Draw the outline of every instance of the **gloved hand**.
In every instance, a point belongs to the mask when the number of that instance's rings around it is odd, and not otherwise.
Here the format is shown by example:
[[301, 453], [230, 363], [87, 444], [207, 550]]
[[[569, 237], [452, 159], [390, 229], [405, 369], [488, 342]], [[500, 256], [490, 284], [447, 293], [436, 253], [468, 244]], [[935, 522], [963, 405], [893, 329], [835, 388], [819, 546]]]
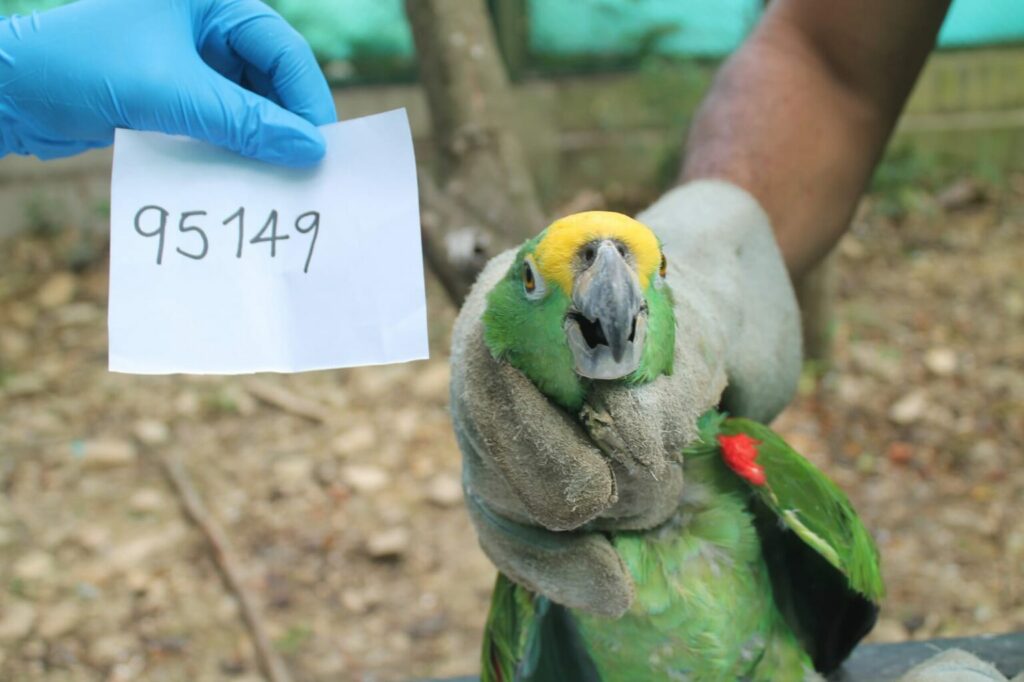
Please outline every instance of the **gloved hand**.
[[766, 214], [752, 196], [739, 187], [720, 180], [700, 180], [671, 190], [636, 218], [658, 234], [669, 263], [669, 283], [675, 296], [677, 327], [690, 345], [697, 341], [692, 325], [700, 325], [709, 344], [700, 350], [707, 363], [724, 362], [728, 382], [720, 403], [730, 414], [768, 423], [782, 410], [794, 395], [801, 370], [802, 346], [799, 311], [791, 283]]
[[669, 265], [668, 281], [675, 295], [677, 326], [674, 373], [638, 388], [598, 382], [580, 415], [570, 415], [550, 403], [523, 374], [492, 357], [483, 341], [482, 317], [487, 293], [512, 265], [513, 251], [494, 258], [480, 275], [455, 324], [452, 354], [452, 415], [464, 463], [463, 480], [469, 510], [482, 547], [498, 568], [512, 579], [564, 605], [615, 618], [627, 610], [634, 594], [630, 576], [601, 530], [652, 528], [676, 512], [684, 486], [679, 449], [696, 438], [696, 419], [721, 401], [731, 413], [768, 421], [790, 400], [800, 369], [799, 317], [791, 285], [765, 214], [749, 195], [726, 182], [702, 181], [673, 190], [637, 218], [660, 236]]
[[115, 127], [189, 135], [258, 159], [291, 167], [315, 164], [325, 153], [325, 143], [316, 126], [337, 120], [330, 91], [306, 41], [277, 14], [259, 0], [82, 0], [32, 16], [0, 19], [0, 157], [9, 152], [34, 155], [46, 160], [112, 144]]
[[[900, 678], [900, 682], [1006, 682], [1007, 678], [992, 665], [981, 660], [971, 653], [958, 649], [948, 649], [937, 654], [914, 667]], [[1024, 682], [1024, 670], [1023, 670], [1010, 682]]]

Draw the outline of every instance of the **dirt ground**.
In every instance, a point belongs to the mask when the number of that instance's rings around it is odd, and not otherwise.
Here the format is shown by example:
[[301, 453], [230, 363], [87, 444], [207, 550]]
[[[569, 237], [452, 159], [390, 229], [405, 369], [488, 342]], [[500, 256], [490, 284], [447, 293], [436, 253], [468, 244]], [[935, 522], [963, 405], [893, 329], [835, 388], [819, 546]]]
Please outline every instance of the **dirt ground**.
[[[494, 571], [477, 546], [460, 499], [459, 458], [446, 414], [448, 334], [454, 312], [434, 283], [430, 282], [432, 360], [408, 365], [278, 376], [228, 378], [124, 376], [106, 371], [106, 245], [98, 237], [59, 231], [0, 242], [0, 673], [2, 680], [260, 680], [247, 632], [202, 537], [186, 519], [155, 458], [180, 457], [214, 516], [227, 530], [248, 587], [258, 598], [272, 639], [299, 680], [398, 680], [469, 673], [477, 669], [477, 650]], [[1012, 177], [980, 198], [974, 192], [918, 193], [910, 213], [897, 219], [869, 200], [835, 256], [837, 283], [834, 370], [817, 383], [809, 375], [799, 398], [777, 422], [778, 428], [847, 490], [878, 539], [890, 594], [872, 639], [885, 640], [1024, 630], [1024, 177]]]

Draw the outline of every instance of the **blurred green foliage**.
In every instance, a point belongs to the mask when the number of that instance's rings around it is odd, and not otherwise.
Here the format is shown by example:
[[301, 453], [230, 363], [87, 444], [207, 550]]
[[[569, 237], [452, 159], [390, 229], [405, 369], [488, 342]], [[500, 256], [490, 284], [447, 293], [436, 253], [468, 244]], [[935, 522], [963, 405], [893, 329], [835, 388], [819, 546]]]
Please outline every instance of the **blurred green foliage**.
[[[402, 57], [407, 62], [411, 61], [412, 49], [412, 38], [404, 13], [403, 0], [263, 0], [275, 9], [308, 40], [321, 61], [351, 59], [355, 53], [372, 51], [377, 57]], [[35, 11], [43, 11], [66, 3], [70, 0], [0, 0], [0, 17], [15, 14], [25, 15]]]
[[899, 218], [914, 210], [928, 210], [930, 197], [957, 179], [969, 177], [992, 188], [1005, 185], [1007, 168], [1018, 164], [1008, 164], [999, 148], [981, 142], [983, 138], [975, 135], [972, 153], [967, 155], [942, 152], [931, 145], [907, 140], [891, 145], [876, 168], [869, 187], [877, 202], [878, 209], [887, 215]]
[[411, 32], [406, 19], [402, 0], [263, 0], [273, 7], [308, 40], [319, 58], [324, 61], [352, 59], [360, 54], [371, 54], [380, 59], [402, 59], [410, 63], [413, 51]]
[[291, 655], [297, 653], [310, 639], [313, 633], [311, 629], [302, 625], [295, 625], [288, 628], [286, 632], [275, 641], [274, 645], [278, 652], [287, 655]]
[[55, 7], [66, 3], [70, 0], [0, 0], [0, 16], [8, 16], [13, 14], [26, 15], [34, 11], [41, 11]]
[[879, 209], [885, 214], [894, 217], [901, 217], [921, 203], [922, 194], [937, 187], [945, 174], [944, 164], [939, 163], [935, 153], [925, 150], [919, 146], [904, 143], [890, 146], [874, 173], [870, 185], [870, 190], [877, 200]]

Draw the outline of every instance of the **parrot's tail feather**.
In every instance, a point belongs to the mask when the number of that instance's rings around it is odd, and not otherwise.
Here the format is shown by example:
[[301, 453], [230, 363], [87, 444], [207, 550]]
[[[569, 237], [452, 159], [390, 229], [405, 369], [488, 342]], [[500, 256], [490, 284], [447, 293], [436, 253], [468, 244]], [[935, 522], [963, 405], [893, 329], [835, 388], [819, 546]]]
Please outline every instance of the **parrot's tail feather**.
[[601, 682], [601, 678], [591, 657], [587, 650], [576, 622], [569, 610], [538, 595], [535, 600], [544, 604], [538, 604], [537, 617], [532, 625], [536, 634], [528, 639], [528, 649], [516, 677], [516, 682], [562, 682], [568, 680], [583, 682]]
[[539, 595], [533, 595], [500, 573], [496, 582], [484, 640], [482, 681], [487, 682], [601, 682], [601, 678], [587, 649], [575, 620], [569, 610]]

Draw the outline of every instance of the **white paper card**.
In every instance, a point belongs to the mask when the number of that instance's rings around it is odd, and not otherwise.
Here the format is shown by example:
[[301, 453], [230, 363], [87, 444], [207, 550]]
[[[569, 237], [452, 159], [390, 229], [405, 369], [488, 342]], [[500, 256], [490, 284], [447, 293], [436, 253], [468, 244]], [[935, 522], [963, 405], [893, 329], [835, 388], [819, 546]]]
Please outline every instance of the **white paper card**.
[[198, 141], [154, 133], [120, 130], [116, 131], [111, 198], [111, 250], [109, 310], [109, 368], [114, 371], [144, 374], [288, 372], [406, 361], [428, 357], [426, 312], [415, 163], [410, 129], [404, 109], [321, 127], [327, 142], [327, 157], [315, 169], [291, 170], [253, 161]]

